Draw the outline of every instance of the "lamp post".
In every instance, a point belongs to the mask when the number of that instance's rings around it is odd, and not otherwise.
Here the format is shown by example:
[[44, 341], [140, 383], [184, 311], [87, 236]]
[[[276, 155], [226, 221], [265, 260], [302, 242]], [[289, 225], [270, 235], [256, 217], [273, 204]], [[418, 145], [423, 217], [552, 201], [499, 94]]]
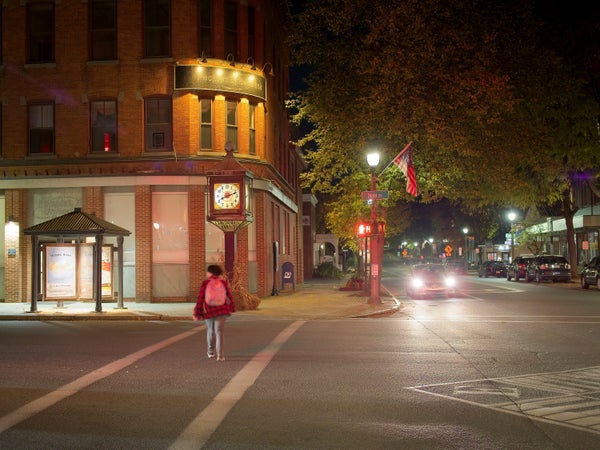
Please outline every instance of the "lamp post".
[[463, 255], [465, 259], [465, 261], [468, 265], [468, 246], [467, 248], [468, 242], [468, 235], [469, 229], [466, 227], [464, 227], [462, 231], [463, 231], [465, 244], [464, 247]]
[[514, 229], [513, 225], [516, 218], [516, 213], [515, 213], [511, 211], [511, 212], [508, 213], [508, 218], [510, 222], [511, 234], [511, 251], [510, 256], [511, 254], [510, 264], [514, 259]]
[[[370, 293], [369, 304], [380, 304], [380, 278], [381, 260], [379, 252], [380, 245], [379, 244], [380, 237], [378, 231], [376, 204], [376, 199], [371, 199], [371, 243], [370, 247], [371, 252], [370, 289]], [[375, 170], [379, 163], [379, 153], [375, 152], [371, 152], [367, 154], [367, 162], [371, 169], [371, 190], [376, 191], [376, 180]]]

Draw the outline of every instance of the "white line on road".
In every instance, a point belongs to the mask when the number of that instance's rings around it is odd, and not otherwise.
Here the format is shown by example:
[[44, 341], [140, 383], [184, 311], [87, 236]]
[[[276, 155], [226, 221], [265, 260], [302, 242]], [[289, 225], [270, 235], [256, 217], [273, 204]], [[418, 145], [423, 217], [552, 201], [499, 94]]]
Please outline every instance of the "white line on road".
[[241, 398], [247, 390], [256, 380], [282, 346], [306, 321], [295, 321], [274, 338], [270, 344], [257, 354], [237, 373], [217, 395], [213, 400], [186, 428], [171, 446], [171, 450], [201, 449], [229, 412]]
[[61, 401], [68, 397], [73, 395], [92, 384], [102, 379], [112, 375], [137, 361], [153, 353], [177, 342], [193, 335], [204, 328], [200, 326], [188, 331], [177, 335], [147, 347], [97, 369], [31, 402], [0, 418], [0, 433], [33, 416]]

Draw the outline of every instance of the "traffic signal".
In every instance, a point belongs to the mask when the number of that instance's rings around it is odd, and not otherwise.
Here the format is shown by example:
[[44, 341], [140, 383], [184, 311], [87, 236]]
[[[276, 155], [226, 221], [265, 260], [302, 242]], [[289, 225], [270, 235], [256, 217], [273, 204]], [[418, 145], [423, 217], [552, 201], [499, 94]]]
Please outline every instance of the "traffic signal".
[[357, 228], [357, 234], [358, 238], [371, 236], [371, 224], [367, 223], [360, 223]]

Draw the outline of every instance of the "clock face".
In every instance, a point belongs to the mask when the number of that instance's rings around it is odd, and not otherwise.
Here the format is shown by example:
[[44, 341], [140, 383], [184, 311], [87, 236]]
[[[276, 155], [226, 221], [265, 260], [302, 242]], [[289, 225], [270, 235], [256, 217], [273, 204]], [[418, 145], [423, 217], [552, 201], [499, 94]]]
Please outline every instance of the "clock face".
[[236, 209], [240, 207], [240, 183], [214, 183], [214, 209]]

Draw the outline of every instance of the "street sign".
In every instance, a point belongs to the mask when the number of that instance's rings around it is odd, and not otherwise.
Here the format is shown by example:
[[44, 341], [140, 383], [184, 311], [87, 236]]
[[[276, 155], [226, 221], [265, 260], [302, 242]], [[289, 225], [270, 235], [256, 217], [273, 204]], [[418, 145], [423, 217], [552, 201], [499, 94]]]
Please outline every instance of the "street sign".
[[365, 201], [370, 200], [385, 200], [389, 198], [389, 192], [386, 190], [376, 190], [372, 191], [362, 191], [361, 194], [361, 199]]

